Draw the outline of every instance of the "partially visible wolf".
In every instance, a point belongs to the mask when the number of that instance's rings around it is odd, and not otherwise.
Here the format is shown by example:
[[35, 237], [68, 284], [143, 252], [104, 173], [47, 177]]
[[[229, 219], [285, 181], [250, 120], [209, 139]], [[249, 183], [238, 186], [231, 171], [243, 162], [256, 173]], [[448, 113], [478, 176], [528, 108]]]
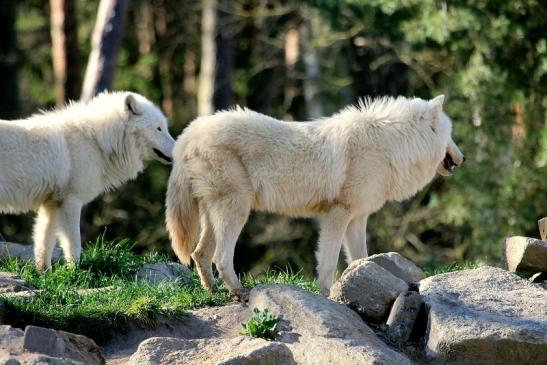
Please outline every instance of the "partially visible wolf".
[[[367, 217], [388, 201], [399, 201], [409, 198], [431, 181], [435, 174], [448, 175], [465, 159], [451, 138], [451, 121], [442, 111], [444, 95], [431, 100], [396, 98], [367, 99], [328, 118], [306, 123], [280, 121], [252, 111], [239, 108], [196, 119], [177, 140], [174, 150], [174, 165], [168, 184], [166, 221], [174, 250], [181, 262], [188, 264], [193, 258], [204, 288], [213, 288], [212, 259], [232, 294], [244, 300], [246, 295], [233, 269], [233, 258], [236, 241], [252, 209], [281, 213], [293, 216], [316, 216], [321, 223], [317, 255], [318, 282], [322, 292], [327, 295], [332, 284], [340, 249], [344, 242], [348, 262], [367, 256], [365, 237]], [[200, 224], [202, 231], [196, 247], [195, 242]]]
[[88, 103], [72, 103], [63, 109], [41, 113], [24, 120], [0, 121], [0, 213], [19, 213], [38, 210], [38, 214], [34, 228], [34, 246], [36, 265], [39, 270], [44, 270], [51, 266], [51, 255], [58, 235], [67, 263], [78, 263], [81, 251], [80, 216], [82, 207], [103, 192], [115, 189], [125, 182], [136, 177], [144, 168], [143, 161], [155, 158], [166, 163], [171, 163], [174, 140], [168, 132], [167, 121], [161, 111], [151, 102], [141, 95], [125, 92], [101, 93]]

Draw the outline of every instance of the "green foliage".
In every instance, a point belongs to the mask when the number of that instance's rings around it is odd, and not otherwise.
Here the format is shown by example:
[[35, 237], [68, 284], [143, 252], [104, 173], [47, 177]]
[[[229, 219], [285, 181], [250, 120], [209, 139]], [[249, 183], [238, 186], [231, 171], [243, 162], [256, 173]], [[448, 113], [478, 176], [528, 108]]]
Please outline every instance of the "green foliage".
[[275, 340], [278, 334], [278, 327], [279, 317], [274, 315], [269, 312], [267, 308], [262, 311], [257, 308], [253, 308], [253, 317], [247, 322], [242, 324], [243, 331], [239, 335], [261, 338], [268, 340]]
[[315, 280], [304, 277], [301, 270], [294, 272], [290, 266], [285, 269], [282, 269], [277, 271], [271, 270], [266, 271], [264, 274], [256, 277], [252, 275], [245, 275], [243, 281], [244, 286], [249, 289], [260, 284], [280, 284], [291, 285], [308, 291], [314, 293], [319, 293], [319, 288]]
[[459, 263], [453, 263], [442, 265], [437, 267], [431, 266], [425, 267], [423, 271], [426, 277], [457, 271], [475, 269], [481, 267], [481, 265], [477, 263], [469, 262], [465, 262], [461, 264]]
[[[159, 318], [180, 319], [185, 314], [185, 310], [199, 307], [224, 304], [231, 300], [227, 291], [219, 291], [213, 294], [202, 289], [197, 274], [193, 275], [184, 286], [173, 282], [163, 282], [157, 285], [150, 285], [135, 278], [136, 271], [146, 263], [158, 262], [162, 257], [158, 255], [146, 257], [134, 254], [129, 249], [132, 245], [126, 240], [117, 240], [117, 242], [104, 242], [100, 239], [82, 254], [82, 264], [77, 267], [66, 266], [59, 263], [54, 264], [52, 270], [45, 273], [36, 272], [34, 264], [13, 259], [4, 259], [0, 261], [0, 271], [14, 272], [33, 285], [39, 292], [32, 298], [19, 298], [13, 297], [3, 298], [5, 305], [5, 319], [12, 325], [21, 327], [32, 324], [56, 328], [86, 335], [101, 343], [108, 339], [113, 333], [127, 329], [130, 323], [146, 326], [154, 326]], [[81, 289], [98, 289], [86, 293]], [[108, 265], [109, 260], [113, 260], [111, 266]]]

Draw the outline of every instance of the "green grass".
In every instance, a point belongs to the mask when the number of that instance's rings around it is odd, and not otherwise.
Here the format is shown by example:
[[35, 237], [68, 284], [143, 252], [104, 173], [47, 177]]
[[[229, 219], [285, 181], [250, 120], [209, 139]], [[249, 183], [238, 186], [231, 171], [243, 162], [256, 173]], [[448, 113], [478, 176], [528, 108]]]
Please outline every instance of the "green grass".
[[423, 270], [426, 277], [442, 274], [450, 272], [465, 270], [474, 269], [481, 267], [481, 265], [477, 263], [469, 262], [463, 263], [452, 263], [439, 266], [426, 266]]
[[[20, 328], [30, 324], [64, 330], [85, 335], [100, 343], [104, 343], [115, 333], [127, 330], [130, 324], [153, 327], [159, 318], [182, 319], [187, 310], [210, 306], [219, 306], [233, 301], [220, 280], [217, 280], [217, 289], [213, 294], [203, 289], [195, 272], [186, 280], [184, 285], [173, 282], [163, 282], [157, 285], [151, 285], [136, 279], [135, 274], [144, 264], [168, 261], [167, 257], [155, 254], [148, 256], [137, 255], [131, 251], [132, 245], [127, 239], [108, 242], [99, 239], [84, 249], [79, 267], [70, 267], [57, 263], [46, 273], [37, 272], [33, 263], [10, 259], [0, 259], [0, 271], [15, 272], [41, 292], [31, 298], [4, 298], [4, 322]], [[314, 280], [306, 279], [299, 273], [288, 269], [280, 272], [271, 271], [260, 277], [247, 276], [243, 278], [244, 287], [250, 288], [262, 283], [277, 283], [295, 285], [316, 293], [318, 290]], [[78, 293], [79, 289], [113, 287], [87, 294]]]

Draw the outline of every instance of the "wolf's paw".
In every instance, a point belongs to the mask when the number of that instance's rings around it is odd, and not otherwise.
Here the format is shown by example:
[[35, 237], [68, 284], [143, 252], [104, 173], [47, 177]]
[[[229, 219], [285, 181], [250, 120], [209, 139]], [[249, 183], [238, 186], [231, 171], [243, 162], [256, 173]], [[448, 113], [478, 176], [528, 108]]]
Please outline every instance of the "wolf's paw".
[[231, 295], [238, 301], [242, 303], [244, 303], [248, 302], [249, 298], [250, 291], [247, 289], [245, 289], [241, 288], [243, 289], [238, 289], [231, 291]]

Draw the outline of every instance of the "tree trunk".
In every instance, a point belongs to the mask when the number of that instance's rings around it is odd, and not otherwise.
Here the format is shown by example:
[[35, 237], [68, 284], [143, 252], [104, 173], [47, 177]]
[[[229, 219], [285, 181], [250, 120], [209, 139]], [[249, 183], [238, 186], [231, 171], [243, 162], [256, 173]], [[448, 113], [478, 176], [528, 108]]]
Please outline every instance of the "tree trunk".
[[216, 29], [216, 14], [217, 0], [203, 0], [202, 19], [202, 27], [201, 44], [202, 48], [201, 57], [201, 66], [199, 78], [198, 93], [198, 115], [211, 115], [214, 111], [214, 97], [215, 81], [216, 59], [216, 45], [215, 41]]
[[318, 95], [319, 89], [320, 73], [319, 62], [317, 52], [311, 43], [314, 38], [313, 30], [311, 20], [306, 20], [303, 25], [303, 33], [304, 37], [303, 48], [303, 58], [306, 76], [303, 83], [304, 91], [304, 95], [306, 103], [306, 114], [309, 119], [313, 119], [321, 117], [323, 113], [322, 106]]
[[16, 11], [16, 0], [5, 0], [0, 3], [0, 119], [13, 119], [19, 117], [19, 111], [18, 72], [18, 59], [16, 41], [16, 31], [15, 27]]
[[50, 0], [52, 53], [53, 65], [55, 78], [56, 100], [57, 105], [63, 105], [69, 100], [78, 99], [81, 91], [81, 82], [79, 62], [79, 55], [77, 39], [77, 29], [76, 6], [74, 0]]
[[92, 48], [87, 67], [81, 97], [84, 101], [90, 100], [93, 96], [102, 91], [111, 88], [113, 82], [117, 58], [119, 52], [129, 0], [101, 0], [99, 7], [95, 26], [92, 37]]
[[219, 0], [219, 7], [217, 13], [218, 25], [216, 35], [216, 63], [214, 101], [214, 106], [216, 110], [226, 109], [233, 105], [234, 101], [234, 96], [232, 78], [234, 63], [234, 32], [235, 34], [233, 15], [233, 0]]

